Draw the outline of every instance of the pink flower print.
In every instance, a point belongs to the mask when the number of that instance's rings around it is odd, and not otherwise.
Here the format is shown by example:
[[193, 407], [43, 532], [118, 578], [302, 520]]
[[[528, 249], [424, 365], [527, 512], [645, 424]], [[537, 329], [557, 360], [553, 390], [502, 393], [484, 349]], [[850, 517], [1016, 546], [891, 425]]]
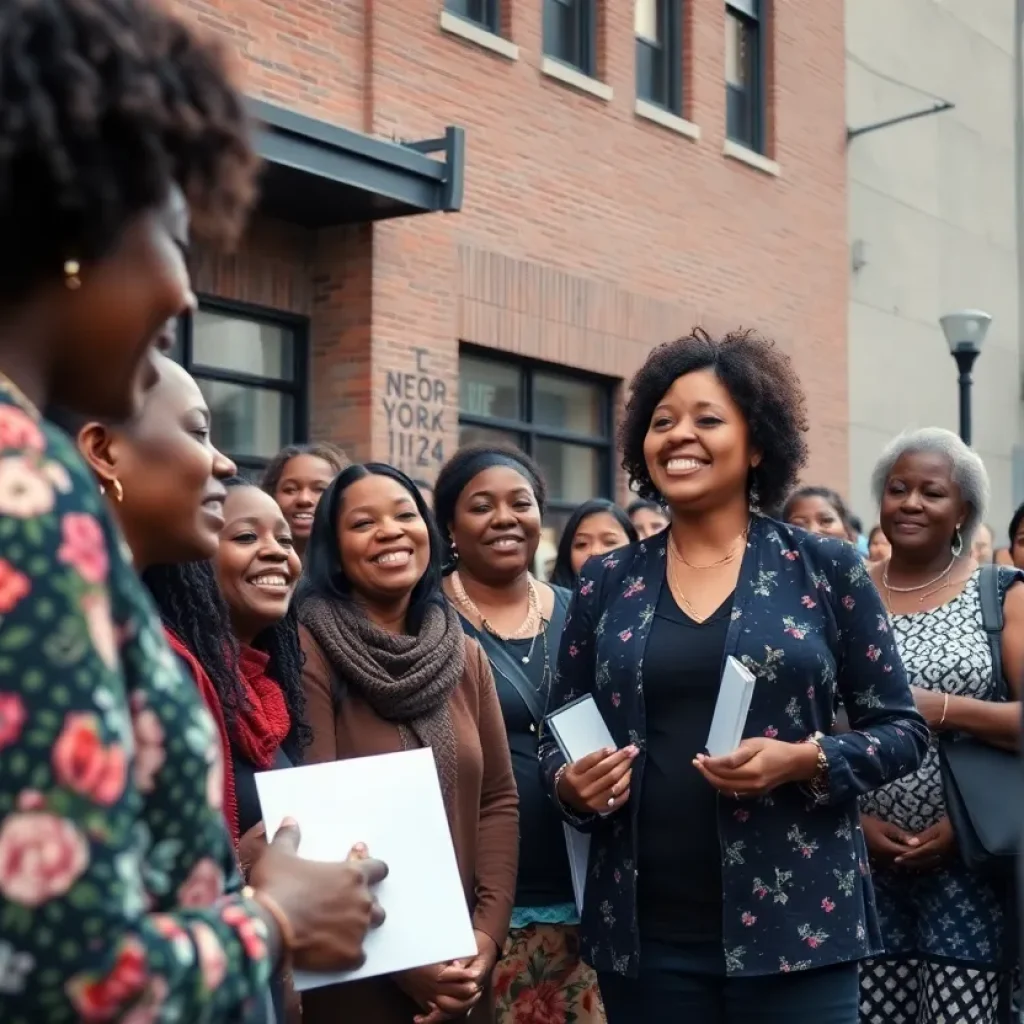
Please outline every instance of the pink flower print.
[[201, 921], [195, 921], [190, 927], [197, 951], [200, 968], [205, 988], [211, 992], [221, 985], [227, 971], [227, 956], [216, 934], [210, 926]]
[[571, 643], [568, 650], [569, 656], [574, 658], [578, 656], [580, 649], [575, 643]]
[[602, 564], [605, 568], [609, 569], [613, 569], [618, 566], [619, 562], [617, 558], [612, 556], [605, 558]]
[[32, 418], [21, 410], [12, 406], [3, 406], [0, 410], [0, 449], [28, 449], [41, 453], [45, 447], [45, 438], [40, 428]]
[[806, 638], [806, 630], [796, 626], [791, 626], [784, 629], [785, 633], [797, 639], [801, 640]]
[[806, 940], [807, 944], [812, 948], [817, 948], [820, 944], [820, 940], [814, 935], [809, 935]]
[[772, 725], [770, 725], [764, 729], [763, 733], [764, 737], [773, 739], [778, 737], [778, 728]]
[[885, 634], [889, 633], [889, 626], [885, 617], [881, 614], [877, 616], [878, 628], [878, 632]]
[[630, 584], [623, 594], [624, 598], [628, 599], [644, 591], [645, 587], [644, 581], [641, 579], [637, 579]]
[[892, 668], [891, 664], [886, 663], [883, 667], [883, 672], [887, 673], [891, 673], [892, 672]]
[[67, 892], [85, 870], [89, 859], [88, 843], [71, 821], [46, 813], [21, 813], [8, 814], [0, 828], [0, 893], [12, 903], [27, 907], [36, 907]]
[[160, 720], [153, 710], [144, 706], [144, 697], [139, 690], [132, 696], [132, 719], [136, 750], [133, 768], [133, 779], [140, 792], [147, 793], [154, 791], [155, 777], [165, 762], [164, 733]]
[[621, 884], [622, 877], [620, 869], [616, 868], [613, 873], [614, 880], [617, 884]]
[[763, 900], [769, 893], [768, 888], [763, 885], [759, 885], [754, 888], [753, 892], [756, 897]]
[[67, 513], [62, 522], [62, 543], [57, 553], [60, 561], [76, 570], [87, 583], [98, 585], [106, 580], [108, 569], [108, 559], [105, 542], [101, 526], [93, 516], [82, 513]]
[[621, 701], [621, 695], [616, 692], [612, 693], [610, 699], [613, 707], [619, 708]]
[[822, 911], [823, 909], [825, 913], [831, 913], [835, 908], [835, 904], [830, 898], [826, 897], [821, 902]]
[[866, 653], [869, 660], [873, 662], [877, 662], [882, 653], [881, 649], [871, 644], [868, 648]]
[[587, 580], [581, 585], [580, 590], [581, 596], [588, 596], [594, 591], [594, 582], [591, 580]]
[[631, 629], [625, 629], [617, 635], [621, 642], [625, 643], [632, 639], [633, 634]]
[[750, 811], [743, 809], [734, 810], [733, 818], [740, 823], [746, 823], [750, 817]]
[[799, 557], [798, 552], [794, 551], [787, 551], [783, 553], [786, 559], [792, 561], [796, 561]]
[[802, 856], [806, 859], [810, 859], [813, 855], [815, 851], [814, 847], [805, 845], [800, 848], [800, 852]]
[[842, 604], [844, 608], [849, 611], [853, 609], [855, 605], [855, 599], [850, 595], [845, 595], [842, 599]]
[[746, 910], [741, 916], [741, 923], [747, 927], [751, 927], [757, 922], [757, 916]]
[[810, 595], [804, 595], [801, 600], [802, 605], [806, 608], [809, 609], [816, 607], [817, 603]]

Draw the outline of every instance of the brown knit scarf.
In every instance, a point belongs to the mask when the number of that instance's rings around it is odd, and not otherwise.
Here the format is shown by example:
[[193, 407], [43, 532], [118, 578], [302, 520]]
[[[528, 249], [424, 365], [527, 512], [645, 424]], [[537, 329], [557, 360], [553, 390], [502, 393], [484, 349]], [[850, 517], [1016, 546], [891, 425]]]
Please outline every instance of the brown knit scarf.
[[355, 691], [379, 717], [398, 725], [403, 749], [419, 746], [432, 748], [447, 811], [451, 818], [457, 775], [457, 748], [450, 708], [450, 697], [463, 676], [465, 665], [465, 637], [456, 612], [448, 602], [429, 605], [418, 635], [392, 634], [373, 624], [356, 605], [314, 597], [302, 603], [298, 616], [320, 646], [340, 680]]

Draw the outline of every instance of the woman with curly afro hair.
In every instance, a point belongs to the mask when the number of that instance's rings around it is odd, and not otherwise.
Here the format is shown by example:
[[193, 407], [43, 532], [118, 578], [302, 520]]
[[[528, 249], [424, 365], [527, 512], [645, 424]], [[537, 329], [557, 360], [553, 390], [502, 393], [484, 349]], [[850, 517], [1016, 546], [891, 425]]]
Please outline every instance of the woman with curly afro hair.
[[[760, 513], [782, 503], [806, 457], [804, 398], [790, 361], [768, 341], [747, 331], [716, 339], [698, 331], [654, 349], [632, 382], [621, 430], [622, 461], [639, 496], [667, 505], [671, 523], [666, 531], [583, 565], [563, 635], [550, 710], [591, 693], [618, 745], [568, 764], [547, 733], [541, 743], [542, 774], [567, 823], [592, 836], [582, 921], [583, 956], [597, 968], [609, 1024], [644, 1024], [672, 1020], [775, 1024], [807, 1019], [823, 1024], [857, 1024], [858, 960], [878, 950], [878, 930], [856, 797], [916, 768], [927, 744], [927, 730], [915, 707], [876, 592], [855, 550], [844, 541], [791, 528]], [[834, 718], [837, 694], [850, 710], [851, 731], [836, 735]], [[710, 728], [720, 699], [727, 728]], [[739, 696], [747, 686], [753, 694], [747, 714]]]
[[[0, 7], [0, 309], [0, 641], [3, 681], [0, 685], [0, 917], [2, 924], [0, 1018], [7, 1024], [79, 1020], [247, 1021], [261, 1019], [270, 973], [294, 945], [295, 963], [334, 969], [355, 966], [374, 913], [365, 875], [383, 873], [381, 865], [321, 865], [298, 858], [296, 829], [286, 827], [252, 870], [253, 890], [241, 891], [233, 846], [223, 820], [222, 764], [210, 715], [164, 639], [159, 619], [129, 559], [141, 570], [159, 553], [180, 558], [212, 556], [223, 521], [223, 475], [234, 468], [209, 446], [209, 414], [194, 383], [163, 376], [153, 346], [167, 342], [166, 323], [195, 306], [185, 261], [188, 208], [200, 229], [216, 240], [235, 238], [251, 200], [256, 164], [240, 99], [219, 51], [149, 0], [5, 0]], [[187, 479], [182, 518], [164, 538], [129, 553], [97, 484], [67, 436], [39, 412], [53, 405], [72, 417], [127, 424]], [[109, 503], [125, 501], [128, 486], [117, 476], [105, 479]], [[114, 439], [101, 453], [109, 466], [126, 452]]]

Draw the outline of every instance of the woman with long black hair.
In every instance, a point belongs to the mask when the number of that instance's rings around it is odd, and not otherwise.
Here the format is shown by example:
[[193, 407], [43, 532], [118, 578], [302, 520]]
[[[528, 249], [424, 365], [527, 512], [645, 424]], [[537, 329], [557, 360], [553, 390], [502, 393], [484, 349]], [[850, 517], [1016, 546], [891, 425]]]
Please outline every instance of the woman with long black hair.
[[303, 997], [306, 1024], [332, 1024], [339, 1020], [393, 1024], [446, 1020], [492, 1022], [490, 976], [508, 930], [516, 871], [518, 817], [515, 785], [493, 678], [479, 646], [465, 637], [454, 609], [445, 601], [441, 586], [442, 545], [432, 516], [413, 480], [391, 466], [375, 464], [349, 466], [337, 476], [320, 500], [307, 553], [306, 572], [298, 597], [309, 719], [313, 736], [306, 760], [318, 762], [432, 747], [458, 864], [477, 942], [477, 955], [466, 964], [442, 964], [311, 991]]
[[613, 502], [606, 499], [596, 498], [583, 503], [575, 509], [566, 524], [559, 542], [556, 559], [549, 581], [550, 585], [572, 590], [579, 573], [588, 558], [604, 554], [638, 541], [638, 532], [626, 512]]

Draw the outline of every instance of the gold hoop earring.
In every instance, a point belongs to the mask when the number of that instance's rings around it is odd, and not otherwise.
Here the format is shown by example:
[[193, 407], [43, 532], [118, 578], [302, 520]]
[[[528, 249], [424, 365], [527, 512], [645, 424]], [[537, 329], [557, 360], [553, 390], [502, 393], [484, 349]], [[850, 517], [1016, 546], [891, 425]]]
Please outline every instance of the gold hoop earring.
[[116, 477], [107, 485], [101, 485], [101, 492], [104, 496], [108, 496], [108, 486], [110, 491], [110, 496], [114, 502], [119, 504], [123, 501], [124, 493], [123, 487], [120, 481]]
[[65, 286], [70, 290], [78, 290], [81, 286], [82, 282], [80, 276], [81, 267], [79, 261], [71, 259], [64, 262], [63, 269], [65, 280]]

